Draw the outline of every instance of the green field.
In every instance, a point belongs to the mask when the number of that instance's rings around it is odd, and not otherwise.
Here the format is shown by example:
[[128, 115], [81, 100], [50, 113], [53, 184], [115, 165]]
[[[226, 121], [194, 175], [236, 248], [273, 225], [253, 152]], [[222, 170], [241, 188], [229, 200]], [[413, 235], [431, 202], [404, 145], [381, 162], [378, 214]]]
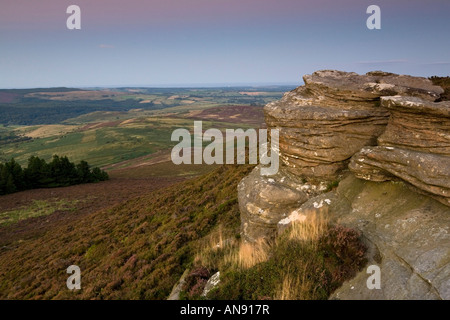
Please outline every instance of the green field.
[[[263, 91], [250, 88], [218, 89], [169, 89], [123, 88], [103, 96], [104, 91], [85, 91], [40, 92], [36, 90], [21, 91], [18, 99], [8, 105], [14, 106], [9, 112], [26, 120], [21, 104], [28, 99], [40, 100], [36, 108], [40, 111], [39, 119], [48, 117], [52, 119], [54, 104], [71, 103], [76, 97], [83, 98], [86, 103], [85, 111], [90, 111], [90, 107], [96, 108], [105, 96], [116, 101], [137, 101], [140, 107], [127, 110], [110, 110], [89, 112], [54, 123], [25, 125], [16, 124], [0, 125], [0, 161], [4, 162], [13, 158], [22, 165], [26, 165], [28, 158], [33, 155], [49, 161], [54, 154], [65, 156], [75, 162], [85, 160], [94, 166], [106, 167], [116, 164], [115, 169], [129, 166], [133, 159], [139, 159], [132, 163], [136, 166], [142, 157], [144, 162], [151, 161], [152, 156], [161, 152], [168, 154], [176, 142], [171, 142], [171, 134], [175, 129], [186, 128], [192, 132], [194, 120], [203, 120], [203, 130], [214, 127], [220, 129], [257, 128], [262, 121], [262, 104], [279, 98], [282, 92], [274, 89]], [[157, 109], [146, 107], [148, 100], [154, 105], [160, 102], [162, 107]], [[38, 106], [48, 103], [45, 110]], [[8, 104], [0, 103], [0, 107]], [[242, 104], [235, 106], [234, 102]]]
[[117, 88], [111, 89], [101, 88], [85, 90], [69, 88], [37, 89], [16, 89], [0, 90], [0, 124], [9, 125], [24, 125], [57, 124], [93, 112], [110, 112], [123, 113], [135, 109], [150, 111], [162, 110], [169, 108], [179, 108], [178, 111], [201, 107], [209, 107], [223, 105], [264, 105], [269, 102], [279, 99], [283, 93], [293, 88], [284, 86], [274, 87], [245, 87], [223, 88]]
[[[172, 148], [177, 142], [170, 141], [173, 130], [180, 128], [186, 128], [192, 130], [193, 120], [183, 119], [161, 118], [148, 118], [121, 126], [109, 127], [104, 127], [82, 131], [71, 132], [66, 134], [34, 139], [26, 141], [4, 145], [0, 148], [0, 159], [4, 161], [13, 158], [21, 164], [26, 164], [28, 158], [32, 155], [36, 155], [49, 161], [54, 154], [67, 157], [75, 162], [85, 160], [94, 166], [104, 166], [154, 153], [160, 150]], [[248, 127], [234, 124], [205, 122], [203, 124], [204, 130], [211, 127], [222, 128]]]
[[41, 200], [34, 200], [30, 205], [9, 211], [4, 212], [0, 212], [0, 227], [16, 223], [19, 221], [31, 218], [49, 215], [57, 211], [71, 211], [75, 210], [75, 205], [80, 201], [78, 200], [69, 201], [65, 200], [54, 199], [49, 201]]

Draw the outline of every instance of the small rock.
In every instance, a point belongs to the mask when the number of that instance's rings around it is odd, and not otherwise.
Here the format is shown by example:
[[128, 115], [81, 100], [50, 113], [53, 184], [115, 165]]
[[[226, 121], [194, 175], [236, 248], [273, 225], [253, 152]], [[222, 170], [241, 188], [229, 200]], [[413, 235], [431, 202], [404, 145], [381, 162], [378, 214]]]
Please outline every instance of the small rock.
[[215, 287], [219, 284], [220, 280], [220, 273], [219, 271], [213, 275], [207, 282], [203, 291], [201, 295], [202, 297], [206, 297], [209, 292]]

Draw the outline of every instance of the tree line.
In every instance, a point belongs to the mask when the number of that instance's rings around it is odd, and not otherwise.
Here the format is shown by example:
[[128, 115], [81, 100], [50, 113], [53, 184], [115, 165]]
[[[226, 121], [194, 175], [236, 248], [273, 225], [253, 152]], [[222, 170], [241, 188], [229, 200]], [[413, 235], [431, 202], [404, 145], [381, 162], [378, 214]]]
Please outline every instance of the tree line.
[[0, 163], [0, 195], [12, 193], [19, 191], [38, 188], [45, 188], [69, 186], [77, 184], [104, 181], [109, 179], [108, 174], [104, 171], [97, 167], [91, 169], [89, 165], [86, 161], [81, 161], [77, 164], [70, 162], [66, 156], [61, 157], [54, 155], [51, 162], [47, 163], [45, 160], [35, 156], [31, 156], [28, 160], [28, 166], [23, 168], [13, 159], [5, 163]]
[[0, 103], [0, 124], [9, 125], [13, 124], [28, 125], [48, 124], [59, 123], [68, 119], [77, 117], [81, 115], [97, 111], [127, 111], [134, 108], [157, 109], [162, 109], [164, 106], [154, 105], [151, 103], [143, 105], [137, 100], [129, 99], [121, 101], [116, 101], [111, 99], [93, 100], [73, 100], [67, 101], [51, 100], [47, 100], [31, 97], [25, 97], [16, 102], [8, 103]]

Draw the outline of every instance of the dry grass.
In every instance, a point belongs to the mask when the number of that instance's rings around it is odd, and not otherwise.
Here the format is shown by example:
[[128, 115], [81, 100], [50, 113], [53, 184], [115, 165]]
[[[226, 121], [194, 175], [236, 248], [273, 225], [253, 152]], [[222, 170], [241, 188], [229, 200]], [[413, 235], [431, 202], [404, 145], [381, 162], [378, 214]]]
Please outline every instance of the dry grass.
[[[328, 209], [325, 207], [322, 208], [305, 212], [303, 212], [306, 218], [304, 219], [294, 221], [288, 231], [288, 239], [305, 242], [315, 247], [319, 244], [319, 239], [326, 234], [329, 229]], [[299, 300], [308, 299], [312, 296], [314, 296], [315, 289], [312, 282], [307, 277], [308, 261], [304, 261], [303, 272], [295, 274], [288, 269], [283, 278], [283, 281], [280, 285], [275, 294], [274, 299], [279, 300]]]
[[266, 299], [289, 300], [308, 300], [327, 299], [331, 293], [346, 280], [351, 278], [366, 263], [364, 257], [365, 249], [359, 240], [359, 235], [356, 231], [340, 226], [329, 225], [328, 211], [326, 207], [307, 212], [303, 211], [298, 220], [294, 222], [269, 245], [263, 241], [255, 244], [240, 242], [221, 256], [221, 262], [214, 266], [221, 272], [221, 284], [208, 295], [208, 299], [231, 300], [253, 300]]
[[237, 248], [224, 257], [226, 264], [231, 264], [241, 269], [248, 269], [258, 264], [266, 261], [269, 259], [270, 251], [270, 246], [265, 240], [261, 239], [254, 243], [241, 242]]
[[299, 282], [300, 282], [298, 277], [294, 279], [291, 275], [286, 275], [284, 278], [282, 283], [280, 287], [277, 291], [275, 296], [275, 300], [295, 300], [296, 298], [296, 294]]
[[301, 279], [299, 275], [296, 277], [288, 272], [284, 278], [282, 283], [276, 293], [274, 297], [275, 300], [298, 300], [311, 294], [311, 282], [306, 279], [306, 271]]
[[[255, 243], [249, 243], [242, 241], [238, 241], [230, 234], [225, 234], [221, 225], [217, 230], [206, 237], [198, 248], [196, 256], [194, 260], [195, 265], [201, 265], [213, 269], [217, 268], [222, 269], [230, 267], [234, 267], [245, 270], [268, 260], [270, 256], [271, 247], [263, 238]], [[322, 208], [305, 213], [307, 219], [294, 221], [288, 231], [288, 238], [292, 240], [305, 241], [314, 245], [317, 245], [319, 238], [325, 234], [328, 229], [328, 213], [326, 208]]]
[[293, 272], [288, 268], [283, 278], [283, 280], [279, 287], [275, 290], [274, 300], [309, 300], [314, 299], [319, 284], [316, 282], [308, 278], [308, 269], [310, 265], [308, 261], [304, 261], [302, 269], [300, 272]]
[[194, 260], [194, 264], [204, 266], [208, 268], [215, 269], [215, 268], [224, 269], [230, 267], [235, 267], [241, 269], [249, 269], [257, 264], [268, 260], [270, 253], [270, 245], [262, 239], [253, 244], [237, 240], [229, 234], [224, 233], [223, 228], [219, 227], [217, 231], [213, 232], [207, 237], [203, 241], [199, 247]]
[[205, 238], [201, 241], [194, 259], [194, 264], [204, 266], [208, 268], [213, 268], [222, 260], [223, 255], [229, 255], [232, 250], [237, 246], [237, 242], [233, 236], [229, 234], [224, 232], [224, 228], [220, 225], [217, 230], [212, 232]]
[[[325, 207], [309, 211], [303, 211], [298, 220], [294, 222], [272, 242], [268, 243], [262, 240], [255, 243], [247, 243], [236, 239], [230, 240], [220, 229], [204, 240], [194, 265], [199, 271], [206, 265], [210, 273], [220, 270], [221, 276], [221, 284], [214, 290], [209, 293], [208, 299], [230, 300], [263, 299], [290, 300], [306, 300], [327, 299], [331, 293], [346, 280], [351, 278], [366, 263], [364, 257], [365, 249], [359, 240], [359, 236], [356, 231], [340, 226], [329, 225], [328, 209]], [[185, 292], [191, 292], [195, 286], [191, 287]]]
[[289, 235], [289, 239], [293, 240], [306, 241], [314, 243], [318, 243], [319, 238], [327, 232], [329, 223], [328, 215], [328, 211], [327, 207], [322, 207], [322, 208], [315, 210], [304, 212], [306, 219], [294, 221], [288, 231]]

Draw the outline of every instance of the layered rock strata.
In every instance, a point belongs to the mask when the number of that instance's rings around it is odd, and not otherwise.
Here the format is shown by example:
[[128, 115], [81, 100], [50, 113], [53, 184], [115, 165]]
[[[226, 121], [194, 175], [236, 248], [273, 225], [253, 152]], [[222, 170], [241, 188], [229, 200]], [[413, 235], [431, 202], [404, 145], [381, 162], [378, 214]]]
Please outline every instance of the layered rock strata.
[[420, 190], [429, 194], [446, 205], [450, 206], [450, 101], [436, 103], [418, 98], [410, 97], [392, 96], [394, 97], [383, 97], [381, 105], [390, 111], [390, 119], [385, 131], [378, 139], [378, 146], [372, 147], [365, 147], [353, 156], [349, 165], [350, 170], [359, 178], [374, 181], [385, 181], [400, 178]]
[[270, 128], [278, 128], [280, 132], [280, 156], [286, 170], [294, 174], [313, 180], [333, 180], [341, 169], [346, 168], [348, 159], [363, 147], [376, 145], [378, 136], [382, 134], [387, 124], [389, 117], [389, 113], [386, 107], [380, 104], [380, 96], [405, 95], [419, 97], [428, 101], [433, 101], [439, 98], [439, 94], [443, 92], [442, 88], [433, 85], [429, 79], [379, 72], [371, 72], [364, 75], [339, 71], [325, 70], [304, 76], [305, 85], [285, 94], [280, 101], [270, 103], [264, 107], [266, 125]]
[[[260, 176], [258, 167], [240, 183], [238, 193], [242, 224], [242, 236], [250, 242], [260, 237], [272, 238], [275, 234], [278, 221], [288, 218], [291, 214], [296, 214], [296, 209], [308, 199], [322, 192], [339, 179], [342, 169], [346, 170], [350, 158], [361, 150], [372, 150], [376, 147], [378, 138], [387, 141], [392, 145], [394, 140], [400, 143], [395, 137], [400, 134], [404, 134], [406, 142], [411, 134], [400, 128], [396, 129], [389, 117], [396, 117], [386, 101], [381, 103], [383, 97], [400, 94], [414, 97], [431, 105], [443, 91], [440, 87], [434, 85], [427, 79], [382, 72], [370, 72], [364, 75], [339, 71], [325, 70], [304, 76], [305, 84], [285, 94], [281, 100], [266, 105], [264, 109], [266, 122], [269, 129], [276, 128], [280, 130], [280, 149], [281, 166], [279, 172], [271, 177]], [[427, 121], [426, 125], [436, 124], [428, 133], [420, 133], [418, 128], [414, 131], [414, 135], [420, 134], [425, 135], [427, 139], [435, 140], [434, 150], [439, 153], [446, 148], [445, 123], [440, 126], [442, 137], [433, 137], [433, 132], [438, 126], [435, 120], [424, 117], [421, 121]], [[375, 167], [362, 169], [359, 176], [368, 178], [366, 170], [371, 172], [371, 179], [377, 178], [381, 181], [385, 181], [390, 173]], [[414, 139], [417, 144], [415, 151], [426, 151], [423, 146], [430, 148], [431, 144], [420, 142], [420, 137]], [[421, 127], [413, 117], [410, 122], [411, 126]], [[388, 120], [391, 124], [386, 132]], [[363, 149], [367, 145], [372, 149]], [[411, 162], [413, 158], [404, 160]]]

